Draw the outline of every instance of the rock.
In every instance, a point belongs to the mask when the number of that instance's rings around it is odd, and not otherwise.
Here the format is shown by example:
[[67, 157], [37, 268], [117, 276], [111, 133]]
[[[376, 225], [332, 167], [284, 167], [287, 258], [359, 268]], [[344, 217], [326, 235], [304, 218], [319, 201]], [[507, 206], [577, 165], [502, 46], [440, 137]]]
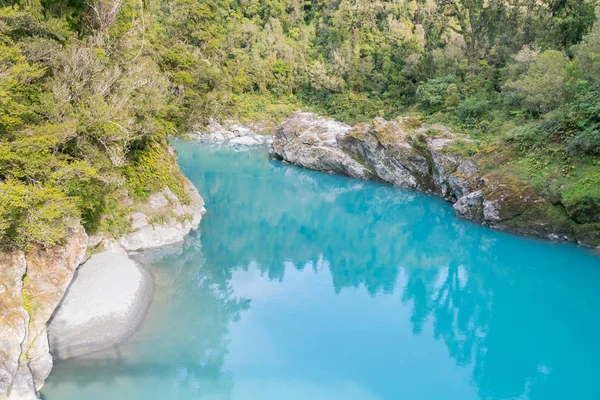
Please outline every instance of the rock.
[[[23, 252], [0, 253], [0, 363], [0, 399], [5, 399], [10, 395], [11, 389], [19, 368], [19, 361], [22, 351], [21, 343], [26, 341], [28, 330], [29, 316], [23, 305], [23, 278], [26, 272], [26, 260]], [[35, 393], [33, 386], [33, 379], [29, 378], [30, 385], [26, 388], [26, 392]]]
[[393, 121], [376, 118], [372, 124], [359, 124], [353, 127], [310, 113], [296, 112], [277, 129], [276, 137], [270, 149], [271, 157], [289, 162], [306, 168], [347, 175], [361, 179], [380, 180], [394, 186], [436, 193], [446, 196], [449, 190], [448, 176], [455, 171], [461, 160], [461, 156], [443, 153], [444, 146], [463, 136], [456, 134], [447, 138], [426, 137], [415, 130], [421, 125], [414, 117], [400, 117]]
[[527, 235], [543, 237], [555, 240], [572, 240], [573, 236], [570, 222], [563, 210], [544, 199], [537, 191], [521, 181], [507, 174], [492, 173], [481, 177], [481, 189], [459, 198], [453, 207], [458, 216], [493, 228]]
[[[361, 179], [378, 180], [394, 186], [436, 194], [453, 203], [457, 216], [494, 228], [522, 234], [562, 240], [573, 240], [575, 228], [578, 240], [595, 245], [600, 242], [600, 237], [594, 233], [600, 211], [598, 205], [591, 201], [581, 202], [566, 210], [578, 218], [574, 221], [569, 219], [564, 209], [548, 200], [532, 187], [508, 174], [482, 173], [478, 157], [467, 157], [460, 151], [466, 147], [477, 149], [476, 143], [465, 135], [458, 134], [441, 125], [422, 127], [419, 121], [410, 117], [400, 117], [392, 121], [375, 118], [371, 124], [361, 123], [352, 127], [311, 113], [297, 112], [277, 128], [275, 140], [270, 147], [269, 153], [271, 157], [310, 169], [342, 174]], [[573, 227], [573, 221], [584, 225]]]
[[337, 142], [339, 138], [344, 137], [350, 129], [350, 126], [325, 118], [321, 117], [314, 113], [295, 112], [290, 118], [277, 128], [276, 137], [268, 151], [271, 157], [310, 169], [333, 173], [343, 174], [362, 179], [373, 179], [374, 173], [340, 149]]
[[465, 219], [472, 220], [481, 223], [485, 222], [482, 217], [483, 213], [483, 206], [484, 198], [481, 191], [476, 191], [468, 194], [461, 197], [454, 203], [453, 208], [457, 216], [461, 217]]
[[69, 229], [63, 244], [45, 248], [34, 247], [25, 253], [18, 251], [3, 253], [0, 259], [0, 270], [2, 292], [0, 296], [1, 311], [0, 326], [1, 349], [0, 354], [0, 398], [7, 398], [11, 400], [36, 399], [37, 395], [52, 367], [52, 358], [49, 352], [48, 339], [46, 325], [62, 298], [73, 276], [75, 269], [84, 260], [87, 246], [88, 238], [82, 226], [76, 222]]
[[191, 230], [197, 228], [203, 215], [206, 211], [204, 207], [204, 202], [191, 182], [186, 179], [184, 185], [190, 200], [188, 204], [182, 203], [167, 186], [161, 191], [150, 196], [148, 200], [138, 208], [139, 210], [129, 215], [134, 231], [118, 239], [118, 243], [127, 251], [133, 251], [166, 245], [182, 241]]
[[55, 359], [61, 360], [80, 356], [115, 346], [129, 337], [142, 322], [152, 297], [153, 282], [151, 274], [123, 253], [116, 253], [109, 251], [103, 251], [92, 256], [78, 268], [60, 306], [50, 322], [48, 329], [50, 344], [50, 350]]
[[240, 136], [242, 137], [237, 137], [229, 141], [230, 145], [231, 144], [252, 145], [261, 144], [261, 142], [252, 136]]
[[273, 136], [266, 134], [259, 134], [253, 127], [238, 124], [232, 121], [225, 121], [225, 126], [214, 120], [213, 119], [203, 131], [197, 132], [192, 136], [195, 140], [203, 142], [220, 143], [235, 145], [242, 145], [246, 146], [253, 145], [270, 144], [273, 140]]
[[473, 182], [471, 179], [479, 174], [479, 168], [473, 160], [469, 159], [464, 159], [458, 166], [455, 172], [448, 176], [448, 181], [449, 189], [451, 196], [449, 200], [456, 201], [460, 198], [468, 194], [476, 188], [478, 182]]

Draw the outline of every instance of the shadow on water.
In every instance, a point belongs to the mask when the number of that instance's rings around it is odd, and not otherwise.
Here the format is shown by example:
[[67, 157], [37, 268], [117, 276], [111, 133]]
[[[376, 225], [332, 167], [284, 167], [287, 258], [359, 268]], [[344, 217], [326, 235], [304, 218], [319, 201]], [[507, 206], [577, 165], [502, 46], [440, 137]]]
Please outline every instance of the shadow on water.
[[267, 160], [265, 150], [240, 151], [192, 144], [178, 144], [181, 165], [205, 199], [209, 213], [202, 222], [203, 240], [195, 233], [182, 245], [141, 254], [143, 263], [152, 265], [158, 287], [149, 317], [140, 333], [119, 351], [56, 366], [61, 383], [70, 379], [78, 385], [120, 385], [124, 377], [143, 379], [183, 373], [187, 377], [176, 381], [183, 385], [218, 386], [217, 392], [229, 399], [234, 381], [225, 368], [231, 324], [252, 307], [249, 300], [237, 297], [231, 285], [232, 273], [255, 268], [271, 282], [285, 282], [287, 265], [299, 270], [325, 264], [330, 272], [334, 294], [364, 288], [370, 296], [397, 296], [410, 310], [410, 325], [415, 336], [432, 334], [434, 340], [443, 342], [456, 366], [471, 367], [473, 384], [480, 399], [528, 398], [533, 399], [557, 398], [595, 398], [600, 393], [595, 386], [600, 378], [600, 346], [596, 338], [600, 300], [596, 295], [600, 282], [600, 258], [583, 249], [502, 234], [456, 219], [450, 206], [437, 198], [376, 184], [316, 173]]

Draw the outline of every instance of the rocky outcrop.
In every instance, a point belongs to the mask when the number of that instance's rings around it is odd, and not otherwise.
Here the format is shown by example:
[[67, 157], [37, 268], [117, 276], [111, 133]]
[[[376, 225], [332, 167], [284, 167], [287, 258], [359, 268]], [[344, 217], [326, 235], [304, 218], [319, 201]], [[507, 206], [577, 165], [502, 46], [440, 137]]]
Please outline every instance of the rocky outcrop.
[[274, 139], [272, 135], [258, 133], [257, 130], [250, 126], [241, 125], [231, 121], [226, 121], [223, 125], [213, 120], [205, 129], [192, 135], [192, 138], [198, 141], [216, 143], [224, 143], [234, 145], [251, 145], [270, 144]]
[[453, 189], [458, 183], [449, 181], [450, 175], [456, 171], [462, 159], [459, 155], [444, 152], [446, 145], [459, 140], [470, 140], [464, 136], [443, 131], [444, 136], [430, 136], [415, 118], [407, 117], [389, 121], [379, 118], [375, 119], [372, 124], [359, 124], [353, 127], [310, 113], [296, 113], [278, 128], [275, 140], [270, 149], [270, 155], [274, 158], [307, 168], [348, 175], [359, 179], [378, 180], [394, 186], [439, 194], [449, 199], [456, 196]]
[[183, 240], [190, 231], [197, 228], [205, 211], [204, 202], [194, 185], [185, 178], [184, 189], [187, 195], [187, 201], [181, 201], [167, 186], [161, 191], [150, 196], [146, 202], [135, 206], [135, 211], [128, 216], [132, 222], [132, 232], [118, 239], [118, 243], [127, 251], [135, 251], [175, 243]]
[[36, 399], [38, 391], [42, 386], [52, 367], [52, 357], [49, 352], [49, 347], [46, 323], [54, 312], [72, 279], [75, 269], [84, 259], [87, 246], [87, 236], [82, 226], [75, 223], [70, 229], [63, 245], [46, 248], [32, 248], [26, 252], [18, 251], [2, 253], [0, 257], [0, 303], [1, 307], [0, 330], [0, 399], [21, 400]]
[[275, 139], [270, 148], [270, 156], [306, 168], [347, 175], [358, 179], [377, 180], [398, 187], [417, 190], [441, 196], [452, 203], [457, 216], [497, 229], [556, 240], [577, 240], [581, 243], [592, 246], [600, 246], [600, 234], [593, 222], [588, 221], [587, 225], [579, 225], [569, 217], [563, 206], [546, 198], [525, 182], [506, 173], [496, 172], [486, 172], [480, 167], [482, 154], [468, 156], [475, 144], [468, 136], [455, 133], [442, 126], [423, 127], [415, 118], [401, 117], [392, 121], [376, 118], [372, 124], [358, 124], [352, 127], [311, 113], [297, 112], [277, 128]]
[[125, 254], [114, 250], [94, 254], [82, 265], [78, 268], [72, 283], [64, 297], [63, 301], [48, 326], [50, 346], [54, 359], [65, 359], [80, 356], [111, 347], [124, 341], [133, 334], [143, 319], [151, 300], [153, 285], [151, 274]]
[[344, 152], [340, 147], [337, 138], [346, 136], [351, 127], [328, 118], [324, 118], [312, 113], [303, 113], [297, 112], [277, 129], [276, 137], [269, 150], [270, 157], [286, 161], [302, 167], [326, 172], [344, 174], [360, 179], [372, 179], [376, 177], [373, 172]]

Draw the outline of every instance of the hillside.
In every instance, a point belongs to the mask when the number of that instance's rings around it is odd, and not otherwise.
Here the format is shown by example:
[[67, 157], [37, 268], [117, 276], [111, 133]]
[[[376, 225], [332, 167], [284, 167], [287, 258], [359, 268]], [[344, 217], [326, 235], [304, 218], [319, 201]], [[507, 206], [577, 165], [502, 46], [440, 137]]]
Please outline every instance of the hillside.
[[597, 228], [600, 221], [600, 99], [600, 30], [594, 0], [528, 0], [350, 1], [98, 0], [86, 1], [0, 1], [0, 156], [0, 241], [5, 248], [22, 248], [32, 243], [50, 245], [61, 241], [71, 220], [81, 220], [89, 234], [104, 230], [118, 236], [129, 228], [122, 196], [142, 200], [165, 186], [182, 195], [183, 179], [166, 147], [166, 137], [186, 133], [207, 124], [211, 118], [261, 122], [268, 129], [301, 107], [351, 123], [411, 114], [430, 124], [440, 122], [479, 141], [477, 146], [461, 149], [469, 155], [485, 152], [488, 168], [500, 170], [539, 189], [578, 222]]

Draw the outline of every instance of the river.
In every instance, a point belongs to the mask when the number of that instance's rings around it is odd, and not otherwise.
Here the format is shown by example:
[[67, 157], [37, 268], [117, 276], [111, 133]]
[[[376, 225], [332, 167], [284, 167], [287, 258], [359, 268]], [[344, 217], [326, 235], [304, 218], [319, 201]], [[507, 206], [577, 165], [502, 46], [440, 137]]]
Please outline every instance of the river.
[[268, 160], [266, 147], [238, 148], [176, 141], [181, 167], [205, 199], [207, 211], [199, 229], [182, 244], [144, 253], [140, 258], [154, 272], [156, 287], [153, 302], [143, 326], [126, 345], [88, 357], [57, 363], [42, 392], [46, 400], [222, 399], [245, 400], [419, 399], [428, 400], [509, 399], [600, 399], [600, 258], [596, 252], [568, 244], [552, 243], [494, 231], [456, 218], [450, 204], [429, 195], [302, 169]]

